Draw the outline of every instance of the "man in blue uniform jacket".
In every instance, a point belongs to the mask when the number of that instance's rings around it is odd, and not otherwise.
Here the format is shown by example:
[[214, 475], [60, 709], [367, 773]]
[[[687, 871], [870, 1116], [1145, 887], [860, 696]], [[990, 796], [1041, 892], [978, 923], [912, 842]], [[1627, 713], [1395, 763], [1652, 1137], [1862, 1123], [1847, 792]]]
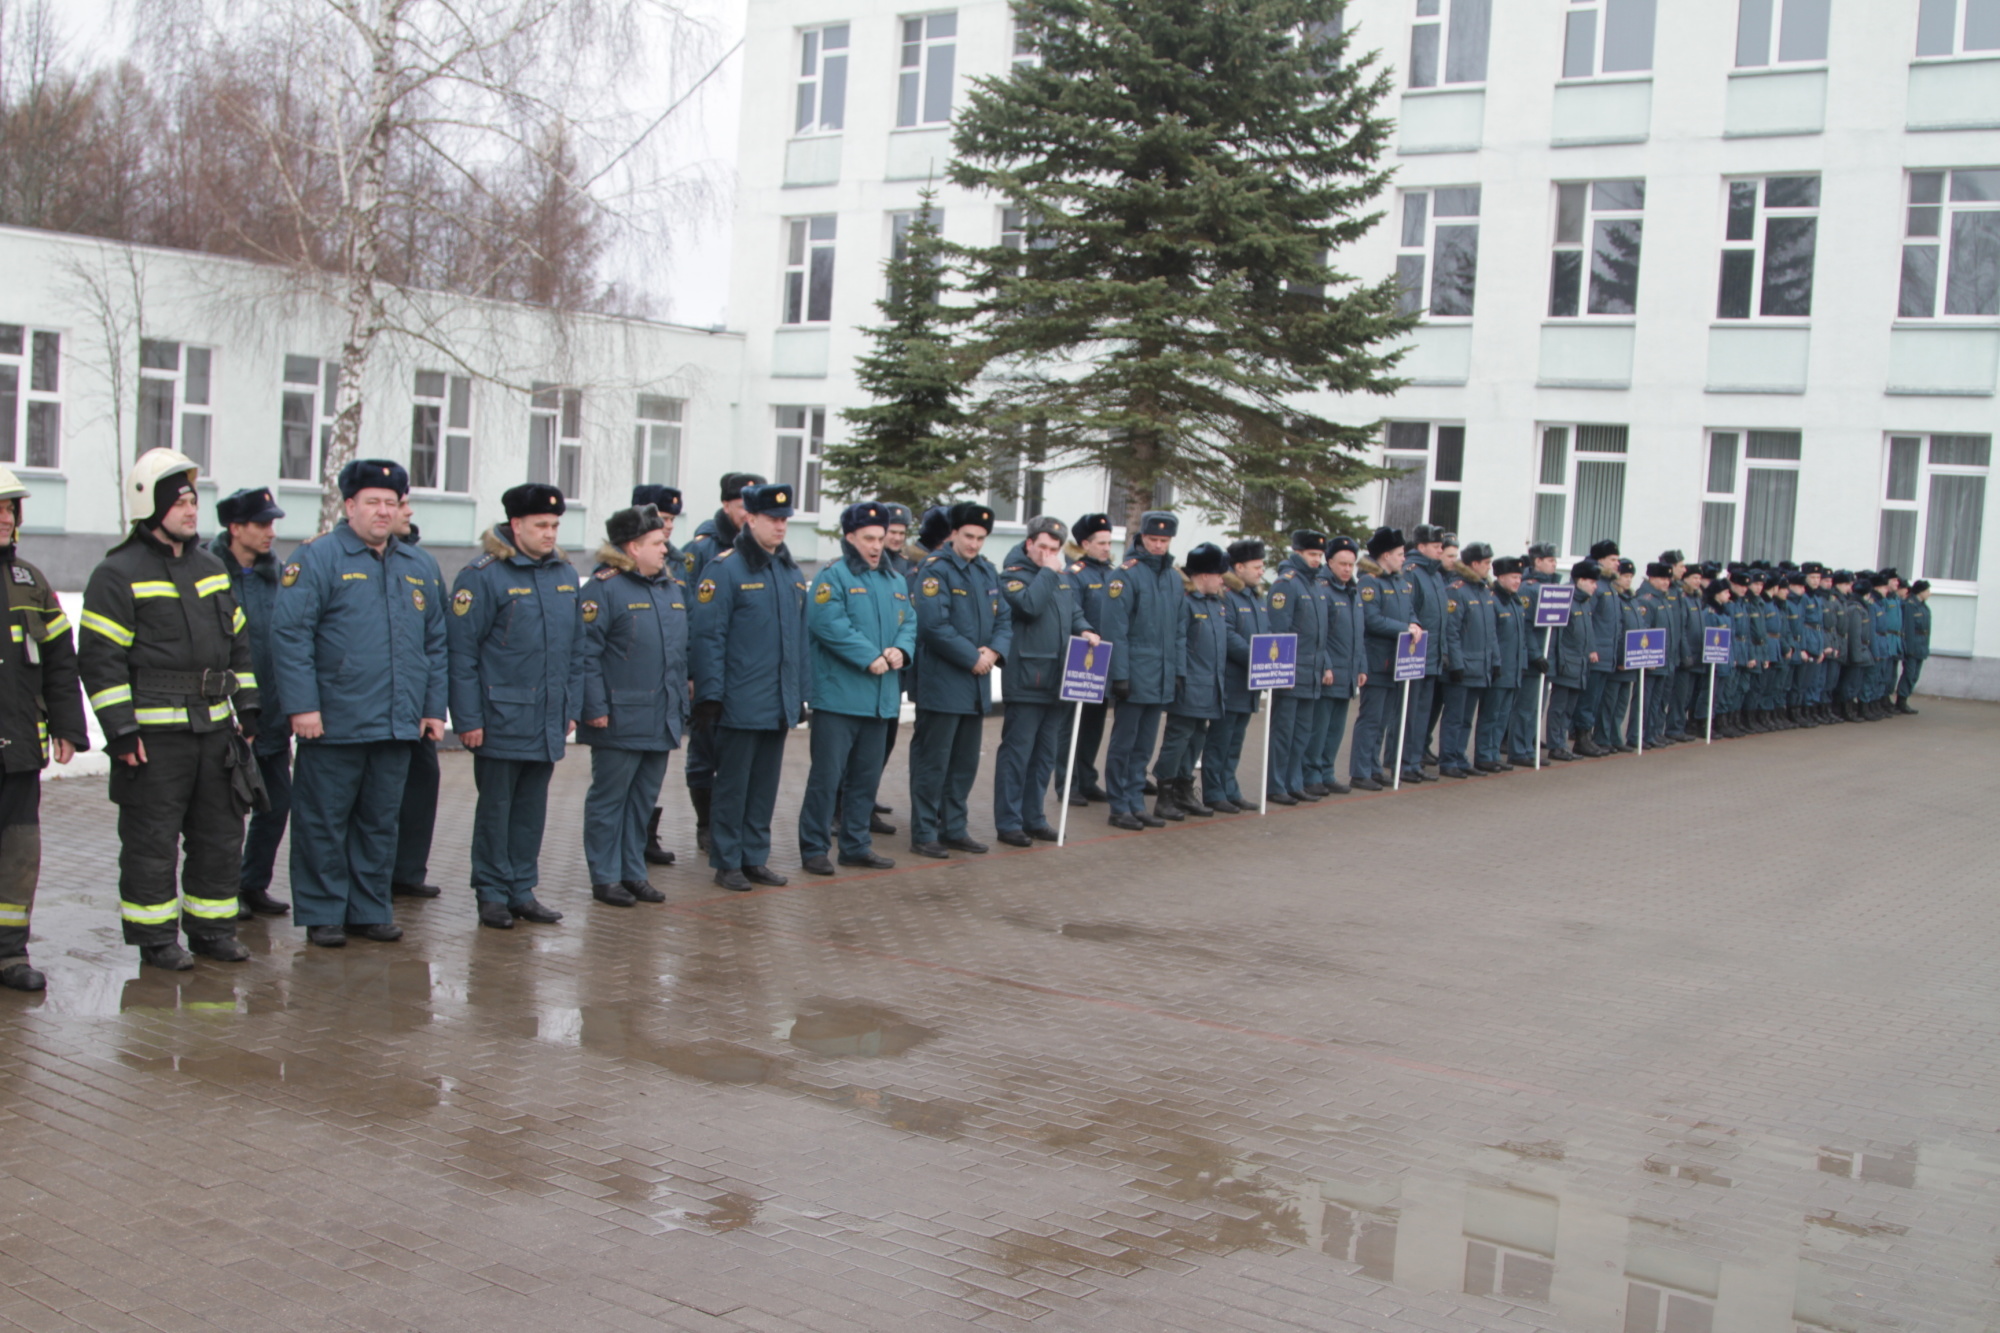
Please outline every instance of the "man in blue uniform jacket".
[[[398, 819], [396, 856], [390, 884], [393, 897], [436, 898], [442, 891], [428, 882], [428, 864], [434, 840], [438, 796], [442, 785], [436, 741], [425, 737], [411, 747], [411, 763]], [[426, 595], [442, 607], [445, 601], [444, 580], [435, 558], [420, 546], [420, 530], [415, 522], [411, 501], [403, 495], [392, 531], [396, 539], [414, 558], [428, 565], [431, 589]]]
[[1271, 633], [1263, 586], [1266, 550], [1263, 541], [1246, 539], [1232, 543], [1227, 551], [1231, 569], [1223, 584], [1229, 663], [1224, 679], [1224, 718], [1210, 726], [1201, 762], [1203, 803], [1222, 813], [1238, 813], [1249, 807], [1241, 790], [1238, 771], [1251, 717], [1258, 708], [1259, 696], [1248, 689], [1248, 671], [1252, 638]]
[[1272, 691], [1270, 800], [1288, 806], [1321, 799], [1326, 791], [1309, 792], [1307, 771], [1312, 750], [1318, 700], [1332, 670], [1328, 646], [1329, 593], [1319, 577], [1327, 544], [1324, 534], [1304, 529], [1291, 534], [1291, 555], [1281, 564], [1266, 601], [1272, 633], [1296, 635], [1296, 673], [1293, 687]]
[[1204, 752], [1210, 728], [1219, 725], [1224, 715], [1225, 678], [1229, 668], [1228, 612], [1223, 597], [1229, 567], [1225, 551], [1211, 543], [1202, 543], [1190, 550], [1183, 565], [1187, 583], [1180, 607], [1182, 625], [1178, 635], [1182, 647], [1175, 696], [1170, 705], [1158, 768], [1159, 794], [1155, 813], [1165, 815], [1169, 805], [1177, 812], [1166, 817], [1177, 819], [1190, 815], [1208, 818], [1215, 813], [1194, 791], [1195, 760]]
[[432, 567], [394, 537], [393, 528], [409, 483], [403, 465], [383, 459], [347, 463], [338, 478], [346, 518], [331, 531], [299, 548], [282, 572], [273, 619], [273, 655], [279, 695], [298, 741], [290, 856], [295, 921], [314, 945], [340, 948], [351, 934], [380, 942], [397, 939], [390, 888], [403, 790], [414, 745], [442, 738], [448, 694], [445, 615], [430, 579]]
[[556, 547], [565, 502], [557, 487], [527, 482], [502, 494], [506, 521], [483, 534], [484, 553], [461, 570], [455, 581], [449, 626], [452, 725], [473, 757], [478, 793], [471, 850], [472, 878], [482, 926], [510, 929], [516, 918], [549, 925], [563, 916], [536, 897], [549, 783], [582, 707], [583, 681], [579, 576]]
[[260, 686], [261, 714], [272, 718], [275, 724], [260, 728], [252, 749], [269, 798], [266, 808], [250, 813], [241, 856], [239, 875], [239, 920], [254, 915], [285, 915], [290, 904], [269, 897], [277, 849], [287, 826], [291, 802], [291, 733], [279, 720], [286, 716], [278, 691], [272, 652], [273, 619], [279, 583], [279, 565], [272, 553], [275, 520], [284, 516], [267, 487], [241, 489], [216, 504], [221, 530], [209, 547], [228, 571], [232, 593], [246, 617], [254, 670]]
[[947, 518], [951, 535], [917, 570], [918, 655], [916, 724], [911, 750], [912, 850], [925, 857], [946, 858], [950, 849], [982, 854], [989, 849], [969, 836], [968, 796], [977, 770], [983, 717], [992, 710], [992, 670], [1008, 661], [1012, 638], [1011, 611], [1001, 592], [999, 572], [980, 553], [994, 521], [990, 508], [965, 501], [951, 506]]
[[1078, 576], [1071, 572], [1063, 556], [1068, 527], [1058, 518], [1042, 515], [1030, 518], [1024, 540], [1006, 555], [1002, 571], [1002, 587], [1012, 623], [1012, 650], [1003, 677], [1003, 728], [994, 775], [994, 815], [998, 840], [1013, 846], [1029, 846], [1033, 840], [1056, 841], [1057, 833], [1046, 817], [1044, 801], [1057, 764], [1064, 722], [1075, 708], [1061, 702], [1060, 691], [1071, 636], [1081, 636], [1095, 645], [1099, 640], [1084, 614]]
[[[631, 495], [631, 507], [639, 510], [651, 504], [664, 525], [662, 531], [665, 538], [666, 571], [690, 589], [693, 582], [686, 576], [688, 554], [675, 547], [671, 539], [677, 518], [683, 512], [684, 498], [680, 489], [660, 484], [640, 484], [634, 486]], [[649, 865], [674, 865], [677, 855], [661, 845], [659, 833], [662, 810], [656, 803], [648, 819], [643, 859]]]
[[[683, 582], [691, 588], [698, 586], [709, 562], [733, 548], [745, 521], [744, 491], [767, 483], [764, 477], [755, 473], [731, 472], [720, 478], [720, 506], [713, 516], [696, 526], [694, 538], [682, 555]], [[696, 840], [699, 851], [710, 851], [712, 796], [715, 772], [714, 733], [710, 728], [695, 727], [690, 735], [685, 762], [685, 780], [696, 817]]]
[[1112, 826], [1127, 829], [1164, 826], [1165, 821], [1144, 810], [1145, 770], [1152, 757], [1165, 707], [1172, 702], [1183, 648], [1180, 603], [1184, 590], [1169, 549], [1179, 527], [1176, 515], [1163, 511], [1148, 511], [1141, 515], [1139, 545], [1107, 579], [1104, 621], [1097, 629], [1112, 645], [1111, 688], [1115, 701], [1106, 767]]
[[715, 768], [709, 857], [718, 886], [742, 893], [758, 885], [784, 885], [786, 877], [770, 869], [771, 825], [787, 734], [801, 719], [809, 680], [806, 619], [807, 581], [784, 542], [797, 490], [791, 482], [747, 486], [743, 493], [745, 520], [731, 547], [704, 566], [696, 584], [692, 649], [696, 727], [714, 729]]

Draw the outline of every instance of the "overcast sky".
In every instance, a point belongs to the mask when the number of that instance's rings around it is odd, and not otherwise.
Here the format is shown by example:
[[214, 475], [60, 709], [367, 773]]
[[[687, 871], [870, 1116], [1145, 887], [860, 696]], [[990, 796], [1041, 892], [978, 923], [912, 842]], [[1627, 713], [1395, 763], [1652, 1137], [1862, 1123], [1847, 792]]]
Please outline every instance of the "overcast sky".
[[[664, 274], [646, 264], [612, 262], [612, 275], [651, 294], [657, 317], [701, 327], [729, 323], [727, 308], [730, 259], [730, 224], [735, 186], [735, 142], [740, 109], [742, 56], [739, 50], [658, 131], [669, 170], [706, 168], [728, 191], [716, 218], [677, 225], [672, 256]], [[54, 11], [67, 23], [71, 52], [87, 60], [109, 60], [126, 45], [126, 24], [132, 8], [131, 0], [55, 0]], [[745, 0], [679, 0], [687, 12], [715, 28], [714, 51], [728, 51], [744, 33]], [[684, 85], [659, 88], [651, 104], [636, 108], [650, 120], [686, 91]]]

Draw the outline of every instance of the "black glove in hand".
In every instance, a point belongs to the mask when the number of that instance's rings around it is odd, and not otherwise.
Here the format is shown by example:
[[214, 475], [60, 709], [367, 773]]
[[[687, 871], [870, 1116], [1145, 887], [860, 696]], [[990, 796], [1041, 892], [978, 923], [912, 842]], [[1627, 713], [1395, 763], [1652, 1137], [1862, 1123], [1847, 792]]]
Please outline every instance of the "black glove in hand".
[[1130, 696], [1131, 689], [1129, 681], [1125, 680], [1114, 680], [1110, 686], [1112, 695], [1119, 700], [1123, 700]]
[[1447, 670], [1447, 678], [1448, 682], [1455, 685], [1463, 683], [1465, 676], [1465, 671], [1461, 668], [1454, 667]]
[[1547, 674], [1549, 667], [1547, 658], [1538, 656], [1530, 659], [1528, 665], [1531, 671], [1537, 674]]
[[722, 700], [707, 700], [694, 704], [691, 716], [695, 724], [704, 727], [712, 727], [723, 714], [724, 706]]
[[237, 715], [237, 721], [240, 732], [246, 741], [254, 740], [258, 734], [260, 717], [259, 710], [241, 710]]
[[106, 749], [109, 756], [121, 758], [135, 754], [138, 750], [141, 738], [137, 730], [108, 738]]

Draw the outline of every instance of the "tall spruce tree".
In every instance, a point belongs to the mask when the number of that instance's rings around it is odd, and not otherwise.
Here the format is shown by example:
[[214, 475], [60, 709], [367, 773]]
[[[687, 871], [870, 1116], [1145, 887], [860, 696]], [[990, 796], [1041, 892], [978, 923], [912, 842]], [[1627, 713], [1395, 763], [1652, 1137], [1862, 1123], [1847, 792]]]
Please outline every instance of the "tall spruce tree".
[[1372, 57], [1351, 54], [1338, 0], [1015, 0], [1016, 20], [1039, 56], [1002, 78], [979, 80], [956, 124], [950, 180], [1002, 198], [1026, 233], [1014, 244], [952, 250], [970, 296], [966, 350], [986, 366], [986, 394], [971, 415], [997, 433], [1043, 423], [1055, 467], [1104, 467], [1119, 481], [1130, 526], [1162, 482], [1242, 532], [1268, 536], [1298, 525], [1350, 531], [1356, 522], [1341, 506], [1353, 487], [1385, 474], [1362, 459], [1378, 427], [1337, 423], [1316, 410], [1315, 395], [1389, 394], [1399, 387], [1391, 341], [1416, 321], [1398, 313], [1394, 279], [1367, 286], [1331, 267], [1330, 258], [1380, 220], [1369, 208], [1389, 178], [1379, 164], [1390, 126], [1377, 112], [1391, 82]]
[[847, 496], [896, 500], [919, 510], [958, 488], [981, 466], [976, 447], [967, 437], [963, 401], [968, 394], [968, 366], [955, 354], [949, 313], [942, 304], [942, 241], [935, 221], [932, 192], [927, 189], [897, 251], [885, 265], [888, 293], [877, 305], [887, 322], [868, 330], [874, 349], [857, 360], [857, 379], [875, 401], [871, 406], [841, 412], [852, 429], [849, 442], [826, 447], [826, 468], [834, 491]]

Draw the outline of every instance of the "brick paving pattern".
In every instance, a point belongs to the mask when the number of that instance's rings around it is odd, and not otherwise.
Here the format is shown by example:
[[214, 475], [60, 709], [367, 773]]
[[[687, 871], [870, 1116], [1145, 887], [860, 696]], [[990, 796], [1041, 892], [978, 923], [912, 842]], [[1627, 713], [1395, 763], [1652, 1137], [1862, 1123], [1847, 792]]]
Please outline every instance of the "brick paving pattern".
[[[0, 995], [0, 1325], [38, 1330], [932, 1330], [1563, 1330], [1742, 1333], [1992, 1329], [2000, 1319], [2000, 1084], [1993, 803], [2000, 708], [1928, 700], [1920, 718], [1749, 739], [1113, 836], [1100, 806], [1073, 813], [1077, 845], [919, 863], [896, 837], [877, 840], [900, 867], [730, 896], [692, 864], [655, 872], [665, 907], [592, 904], [576, 838], [588, 756], [559, 766], [542, 898], [570, 913], [560, 927], [478, 931], [463, 876], [473, 797], [467, 758], [447, 754], [432, 903], [397, 904], [405, 942], [311, 951], [290, 924], [246, 923], [251, 963], [142, 975], [118, 935], [112, 817], [100, 778], [45, 789], [46, 872], [35, 923], [45, 996]], [[807, 746], [791, 744], [774, 865], [788, 872]], [[677, 760], [667, 784], [668, 842], [694, 861]], [[900, 748], [885, 797], [908, 818]], [[991, 827], [982, 780], [974, 832]]]

